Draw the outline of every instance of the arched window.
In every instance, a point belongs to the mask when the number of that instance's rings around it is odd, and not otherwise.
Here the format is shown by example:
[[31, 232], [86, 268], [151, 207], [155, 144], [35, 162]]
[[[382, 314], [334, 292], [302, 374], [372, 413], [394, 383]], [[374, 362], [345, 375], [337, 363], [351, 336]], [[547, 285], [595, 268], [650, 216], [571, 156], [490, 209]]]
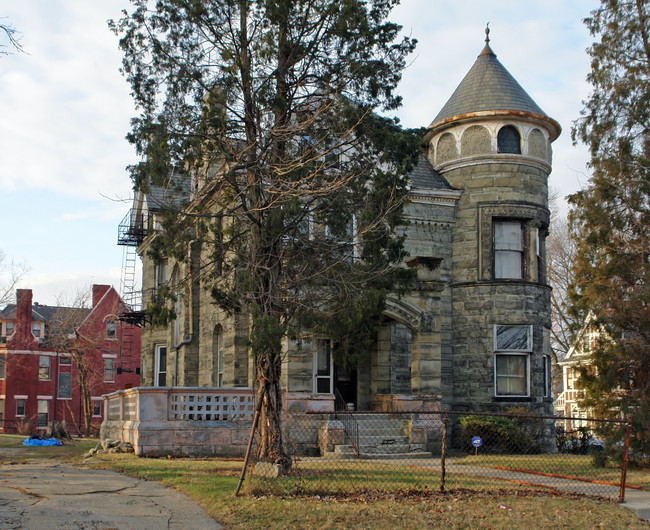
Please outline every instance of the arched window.
[[509, 125], [503, 127], [499, 130], [497, 139], [498, 145], [498, 152], [502, 153], [521, 154], [521, 141], [519, 131], [514, 127]]

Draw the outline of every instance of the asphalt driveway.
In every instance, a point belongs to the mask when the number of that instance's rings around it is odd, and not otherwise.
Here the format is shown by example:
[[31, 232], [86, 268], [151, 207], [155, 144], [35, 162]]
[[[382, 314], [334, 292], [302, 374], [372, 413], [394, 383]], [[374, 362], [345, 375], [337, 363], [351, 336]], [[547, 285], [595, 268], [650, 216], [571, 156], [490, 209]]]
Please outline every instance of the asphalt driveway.
[[108, 470], [90, 469], [59, 462], [42, 461], [37, 463], [0, 465], [0, 529], [44, 529], [178, 529], [189, 530], [222, 528], [217, 522], [207, 516], [203, 508], [178, 491], [165, 488], [157, 482], [133, 478]]

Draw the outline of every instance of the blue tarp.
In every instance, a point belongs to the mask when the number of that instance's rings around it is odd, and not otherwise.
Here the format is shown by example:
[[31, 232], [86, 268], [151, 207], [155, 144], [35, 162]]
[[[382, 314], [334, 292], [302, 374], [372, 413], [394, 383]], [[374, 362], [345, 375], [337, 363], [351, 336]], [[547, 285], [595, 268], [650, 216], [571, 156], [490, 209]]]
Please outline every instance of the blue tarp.
[[46, 439], [30, 438], [26, 438], [22, 443], [22, 445], [27, 446], [58, 446], [63, 445], [63, 443], [54, 438]]

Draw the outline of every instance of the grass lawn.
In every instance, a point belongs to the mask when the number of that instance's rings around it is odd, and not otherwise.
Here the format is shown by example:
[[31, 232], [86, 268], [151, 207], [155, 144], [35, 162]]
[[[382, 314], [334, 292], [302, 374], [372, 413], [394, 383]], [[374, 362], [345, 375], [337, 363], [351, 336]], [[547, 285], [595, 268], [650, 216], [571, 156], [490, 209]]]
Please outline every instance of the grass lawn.
[[364, 486], [378, 477], [365, 477], [355, 473], [346, 463], [332, 463], [323, 473], [331, 477], [337, 472], [354, 478], [353, 483], [342, 479], [339, 494], [332, 496], [292, 495], [298, 484], [305, 484], [306, 477], [275, 480], [284, 496], [246, 494], [259, 484], [256, 480], [246, 482], [244, 495], [232, 498], [243, 462], [217, 459], [151, 459], [122, 454], [102, 454], [86, 461], [84, 465], [118, 470], [130, 475], [158, 481], [182, 491], [203, 505], [211, 516], [228, 528], [259, 528], [308, 529], [348, 528], [353, 529], [390, 527], [409, 529], [432, 527], [461, 528], [471, 527], [496, 528], [529, 527], [600, 528], [648, 528], [631, 512], [614, 503], [572, 496], [560, 496], [517, 488], [478, 492], [458, 489], [445, 493], [402, 490], [389, 494], [361, 493]]
[[22, 443], [28, 436], [15, 434], [0, 434], [0, 464], [23, 463], [33, 459], [49, 459], [53, 458], [68, 461], [79, 461], [80, 457], [96, 445], [98, 439], [84, 438], [79, 438], [64, 442], [64, 446], [51, 446], [37, 447], [23, 446]]
[[[595, 480], [619, 483], [621, 476], [621, 468], [617, 466], [597, 467], [592, 464], [592, 457], [588, 455], [559, 454], [529, 455], [470, 455], [449, 460], [455, 464], [467, 466], [489, 467], [494, 468], [498, 466], [513, 469], [522, 469], [551, 474], [580, 477]], [[629, 468], [627, 472], [626, 484], [641, 487], [646, 491], [650, 491], [650, 470]]]

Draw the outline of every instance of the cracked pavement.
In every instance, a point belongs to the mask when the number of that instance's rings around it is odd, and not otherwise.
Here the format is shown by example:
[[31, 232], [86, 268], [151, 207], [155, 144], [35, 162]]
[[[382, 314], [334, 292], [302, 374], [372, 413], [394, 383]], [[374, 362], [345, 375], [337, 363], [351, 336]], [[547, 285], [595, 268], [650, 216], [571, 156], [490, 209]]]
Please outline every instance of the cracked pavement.
[[64, 463], [39, 461], [38, 463], [0, 465], [0, 529], [103, 529], [180, 529], [189, 530], [222, 528], [219, 524], [207, 515], [203, 508], [180, 492], [166, 488], [156, 482], [133, 478], [108, 470], [88, 469]]

